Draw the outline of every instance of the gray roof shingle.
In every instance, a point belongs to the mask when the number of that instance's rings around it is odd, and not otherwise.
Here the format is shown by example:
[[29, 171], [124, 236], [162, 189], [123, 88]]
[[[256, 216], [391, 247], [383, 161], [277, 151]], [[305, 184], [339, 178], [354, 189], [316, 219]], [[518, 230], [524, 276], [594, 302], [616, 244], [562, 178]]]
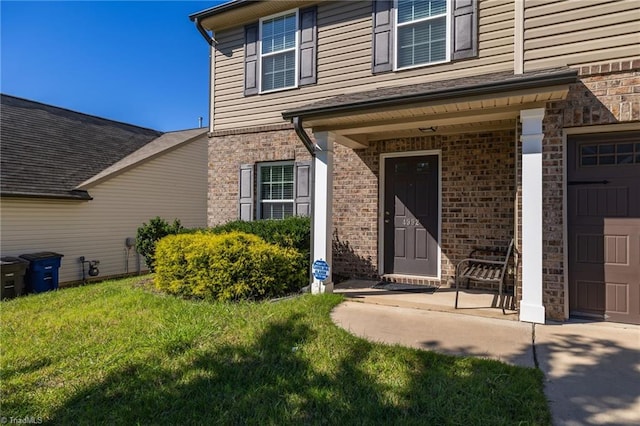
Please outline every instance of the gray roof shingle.
[[91, 199], [85, 191], [75, 189], [78, 185], [160, 136], [162, 132], [80, 113], [8, 95], [1, 94], [0, 119], [0, 169], [1, 173], [0, 192], [2, 196], [26, 196], [60, 198]]
[[479, 94], [538, 87], [549, 85], [573, 83], [577, 77], [577, 70], [566, 67], [561, 67], [550, 69], [538, 70], [516, 75], [511, 71], [507, 71], [485, 74], [406, 85], [387, 87], [370, 90], [339, 95], [283, 112], [283, 118], [289, 119], [295, 116], [310, 116], [341, 112], [350, 112], [383, 106], [406, 104], [428, 100], [443, 99], [450, 99]]

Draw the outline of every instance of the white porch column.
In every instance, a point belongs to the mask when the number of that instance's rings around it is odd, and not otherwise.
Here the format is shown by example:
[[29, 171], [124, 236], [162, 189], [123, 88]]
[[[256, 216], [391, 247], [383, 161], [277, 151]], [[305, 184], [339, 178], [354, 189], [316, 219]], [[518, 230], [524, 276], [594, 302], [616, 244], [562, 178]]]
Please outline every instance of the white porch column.
[[521, 140], [522, 144], [522, 298], [520, 308], [520, 321], [545, 324], [545, 308], [543, 304], [543, 276], [542, 271], [543, 261], [542, 241], [543, 237], [542, 174], [542, 142], [543, 138], [542, 125], [545, 111], [544, 107], [535, 109], [523, 110], [520, 113], [520, 120], [522, 124]]
[[333, 293], [333, 284], [331, 279], [332, 263], [332, 213], [333, 191], [333, 137], [327, 132], [314, 133], [316, 141], [316, 155], [314, 159], [314, 194], [312, 220], [312, 245], [313, 261], [321, 259], [327, 262], [330, 266], [329, 277], [323, 282], [313, 278], [311, 289], [313, 294], [328, 293]]

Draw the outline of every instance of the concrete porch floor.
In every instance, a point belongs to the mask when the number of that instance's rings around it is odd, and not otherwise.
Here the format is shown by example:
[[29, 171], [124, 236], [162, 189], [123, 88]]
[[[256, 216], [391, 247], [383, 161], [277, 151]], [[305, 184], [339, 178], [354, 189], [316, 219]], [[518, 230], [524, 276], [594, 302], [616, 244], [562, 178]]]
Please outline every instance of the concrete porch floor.
[[396, 291], [374, 288], [373, 287], [378, 281], [360, 280], [353, 279], [335, 285], [334, 292], [342, 294], [351, 301], [432, 311], [462, 314], [488, 318], [494, 318], [518, 321], [518, 311], [506, 309], [504, 315], [499, 307], [498, 295], [493, 293], [471, 290], [461, 290], [459, 296], [458, 309], [454, 309], [455, 295], [455, 288], [440, 288], [433, 292], [412, 292]]

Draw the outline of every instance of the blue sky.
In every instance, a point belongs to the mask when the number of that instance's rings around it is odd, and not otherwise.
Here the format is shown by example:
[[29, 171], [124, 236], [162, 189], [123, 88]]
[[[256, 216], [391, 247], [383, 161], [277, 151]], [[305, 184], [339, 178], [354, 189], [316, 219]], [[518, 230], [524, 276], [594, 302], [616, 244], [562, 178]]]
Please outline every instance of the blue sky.
[[198, 127], [198, 117], [203, 117], [203, 126], [208, 124], [208, 46], [187, 15], [212, 7], [222, 1], [14, 1], [0, 0], [0, 66], [0, 89], [3, 93], [110, 119], [163, 131], [180, 130]]

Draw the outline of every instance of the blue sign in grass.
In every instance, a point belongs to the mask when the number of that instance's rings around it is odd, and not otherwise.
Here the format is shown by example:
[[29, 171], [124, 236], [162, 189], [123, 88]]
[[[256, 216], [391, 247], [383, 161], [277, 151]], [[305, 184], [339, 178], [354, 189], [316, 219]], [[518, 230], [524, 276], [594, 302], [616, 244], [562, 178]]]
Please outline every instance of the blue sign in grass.
[[329, 265], [325, 260], [319, 259], [320, 260], [315, 260], [312, 266], [312, 271], [314, 278], [320, 281], [325, 281], [329, 276], [329, 272], [330, 268]]

